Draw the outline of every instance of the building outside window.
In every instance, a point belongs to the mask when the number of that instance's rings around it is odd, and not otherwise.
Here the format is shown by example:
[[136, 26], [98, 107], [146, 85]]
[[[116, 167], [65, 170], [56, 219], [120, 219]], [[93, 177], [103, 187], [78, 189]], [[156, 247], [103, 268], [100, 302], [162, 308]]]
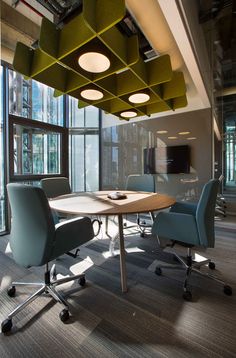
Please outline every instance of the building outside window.
[[92, 106], [87, 107], [83, 109], [78, 109], [78, 101], [70, 97], [69, 98], [69, 140], [70, 174], [72, 190], [75, 191], [95, 191], [99, 189], [99, 110]]
[[[73, 191], [93, 191], [99, 189], [99, 110], [91, 106], [84, 109], [78, 109], [78, 101], [68, 96], [54, 97], [54, 89], [46, 86], [34, 80], [26, 80], [23, 76], [4, 65], [1, 69], [0, 75], [1, 81], [1, 91], [0, 102], [1, 106], [0, 119], [0, 232], [6, 231], [5, 212], [5, 184], [4, 179], [9, 166], [9, 181], [20, 182], [38, 185], [41, 178], [52, 176], [70, 176]], [[9, 163], [4, 163], [4, 144], [7, 132], [9, 133]], [[8, 106], [3, 106], [5, 92], [8, 98]], [[4, 118], [7, 118], [8, 132], [4, 128]], [[69, 133], [66, 123], [71, 127]], [[3, 77], [4, 70], [6, 74], [4, 82]]]
[[3, 128], [4, 122], [3, 104], [4, 100], [3, 93], [3, 68], [4, 67], [0, 66], [0, 116], [0, 232], [5, 231], [5, 193], [4, 186], [5, 182], [4, 173], [4, 133]]

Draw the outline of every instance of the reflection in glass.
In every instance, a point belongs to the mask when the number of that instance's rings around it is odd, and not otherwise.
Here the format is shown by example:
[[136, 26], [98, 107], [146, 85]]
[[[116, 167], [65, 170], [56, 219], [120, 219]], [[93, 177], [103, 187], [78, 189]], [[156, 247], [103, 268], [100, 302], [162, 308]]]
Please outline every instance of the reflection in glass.
[[84, 181], [84, 135], [82, 135], [70, 134], [70, 142], [69, 140], [70, 145], [69, 149], [70, 157], [70, 175], [71, 181], [72, 191], [84, 191], [85, 184]]
[[99, 161], [99, 149], [98, 151], [99, 143], [99, 139], [97, 135], [86, 135], [86, 146], [85, 150], [86, 150], [85, 156], [86, 160], [86, 191], [94, 191], [98, 190], [98, 183]]
[[70, 167], [69, 165], [72, 191], [93, 191], [98, 190], [99, 186], [99, 110], [93, 106], [89, 106], [84, 109], [78, 109], [78, 100], [69, 97], [69, 124], [70, 128], [69, 147]]
[[20, 74], [12, 70], [9, 70], [9, 113], [14, 115], [32, 119], [47, 123], [63, 126], [63, 96], [57, 97], [59, 98], [54, 97], [54, 89], [51, 88], [34, 80], [27, 80]]
[[98, 108], [91, 106], [89, 106], [85, 108], [85, 126], [88, 127], [98, 127], [99, 125], [99, 112]]
[[59, 174], [61, 169], [61, 134], [47, 131], [47, 132], [41, 129], [14, 124], [13, 130], [14, 132], [14, 174], [19, 175], [44, 174]]
[[84, 122], [85, 110], [83, 109], [79, 109], [78, 106], [78, 100], [74, 99], [76, 98], [69, 97], [69, 126], [72, 127], [84, 127]]
[[0, 232], [5, 230], [5, 202], [4, 183], [4, 154], [3, 135], [4, 135], [3, 130], [3, 68], [4, 67], [0, 66], [0, 84], [1, 88], [0, 93]]
[[126, 181], [129, 174], [143, 173], [143, 148], [148, 147], [149, 143], [149, 135], [147, 130], [140, 125], [134, 124], [130, 124], [104, 128], [102, 131], [102, 187], [104, 190], [109, 189], [121, 189], [125, 188]]

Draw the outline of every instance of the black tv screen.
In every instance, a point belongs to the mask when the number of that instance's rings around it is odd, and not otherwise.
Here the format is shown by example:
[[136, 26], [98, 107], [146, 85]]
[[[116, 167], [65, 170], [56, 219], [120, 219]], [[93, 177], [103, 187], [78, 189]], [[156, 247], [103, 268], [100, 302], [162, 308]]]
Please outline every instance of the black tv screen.
[[190, 147], [187, 145], [182, 145], [178, 146], [172, 146], [153, 148], [144, 148], [144, 173], [149, 174], [169, 174], [190, 173]]

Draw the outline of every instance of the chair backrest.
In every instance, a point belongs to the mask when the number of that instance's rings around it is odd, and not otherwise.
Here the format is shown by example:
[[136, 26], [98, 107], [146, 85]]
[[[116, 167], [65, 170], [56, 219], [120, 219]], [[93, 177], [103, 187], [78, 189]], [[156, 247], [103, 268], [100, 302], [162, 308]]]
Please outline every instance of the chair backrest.
[[71, 192], [70, 184], [69, 183], [69, 179], [65, 177], [57, 177], [53, 178], [45, 178], [40, 181], [40, 184], [45, 193], [48, 198], [53, 198], [61, 195], [70, 194]]
[[134, 191], [138, 191], [155, 192], [155, 183], [153, 175], [145, 174], [141, 175], [135, 174], [133, 175], [129, 175], [127, 179], [126, 185], [126, 189], [129, 190]]
[[209, 247], [214, 247], [215, 237], [214, 223], [215, 209], [217, 195], [219, 184], [219, 180], [213, 179], [204, 185], [197, 207], [196, 214], [196, 218], [199, 235], [200, 243], [202, 246]]
[[10, 237], [10, 244], [15, 261], [21, 265], [26, 267], [35, 266], [40, 266], [48, 262], [52, 252], [55, 233], [55, 228], [47, 197], [41, 188], [22, 184], [11, 183], [7, 185], [7, 190], [11, 208], [12, 218]]

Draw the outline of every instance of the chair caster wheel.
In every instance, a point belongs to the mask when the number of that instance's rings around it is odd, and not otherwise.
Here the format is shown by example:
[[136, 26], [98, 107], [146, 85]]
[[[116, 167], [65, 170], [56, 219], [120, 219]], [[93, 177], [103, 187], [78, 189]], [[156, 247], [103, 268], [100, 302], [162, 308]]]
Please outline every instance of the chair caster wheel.
[[11, 319], [8, 319], [4, 320], [1, 324], [1, 330], [3, 334], [4, 332], [4, 334], [11, 331], [12, 325], [12, 321]]
[[185, 291], [183, 294], [183, 299], [187, 301], [191, 301], [192, 299], [192, 295], [190, 291]]
[[12, 286], [8, 288], [7, 293], [9, 297], [14, 297], [16, 292], [16, 290], [15, 286]]
[[144, 238], [145, 236], [145, 234], [144, 233], [140, 233], [140, 237]]
[[156, 267], [155, 272], [156, 275], [161, 276], [162, 274], [162, 269], [160, 267]]
[[232, 290], [231, 286], [227, 285], [224, 285], [224, 286], [223, 290], [226, 295], [231, 296], [232, 294]]
[[84, 285], [85, 287], [86, 281], [85, 277], [81, 277], [79, 280], [79, 285], [83, 287]]
[[214, 270], [215, 268], [215, 263], [213, 262], [209, 262], [208, 267], [210, 268], [208, 269]]
[[69, 318], [70, 317], [68, 309], [63, 309], [60, 313], [59, 315], [60, 319], [62, 322], [66, 322]]

